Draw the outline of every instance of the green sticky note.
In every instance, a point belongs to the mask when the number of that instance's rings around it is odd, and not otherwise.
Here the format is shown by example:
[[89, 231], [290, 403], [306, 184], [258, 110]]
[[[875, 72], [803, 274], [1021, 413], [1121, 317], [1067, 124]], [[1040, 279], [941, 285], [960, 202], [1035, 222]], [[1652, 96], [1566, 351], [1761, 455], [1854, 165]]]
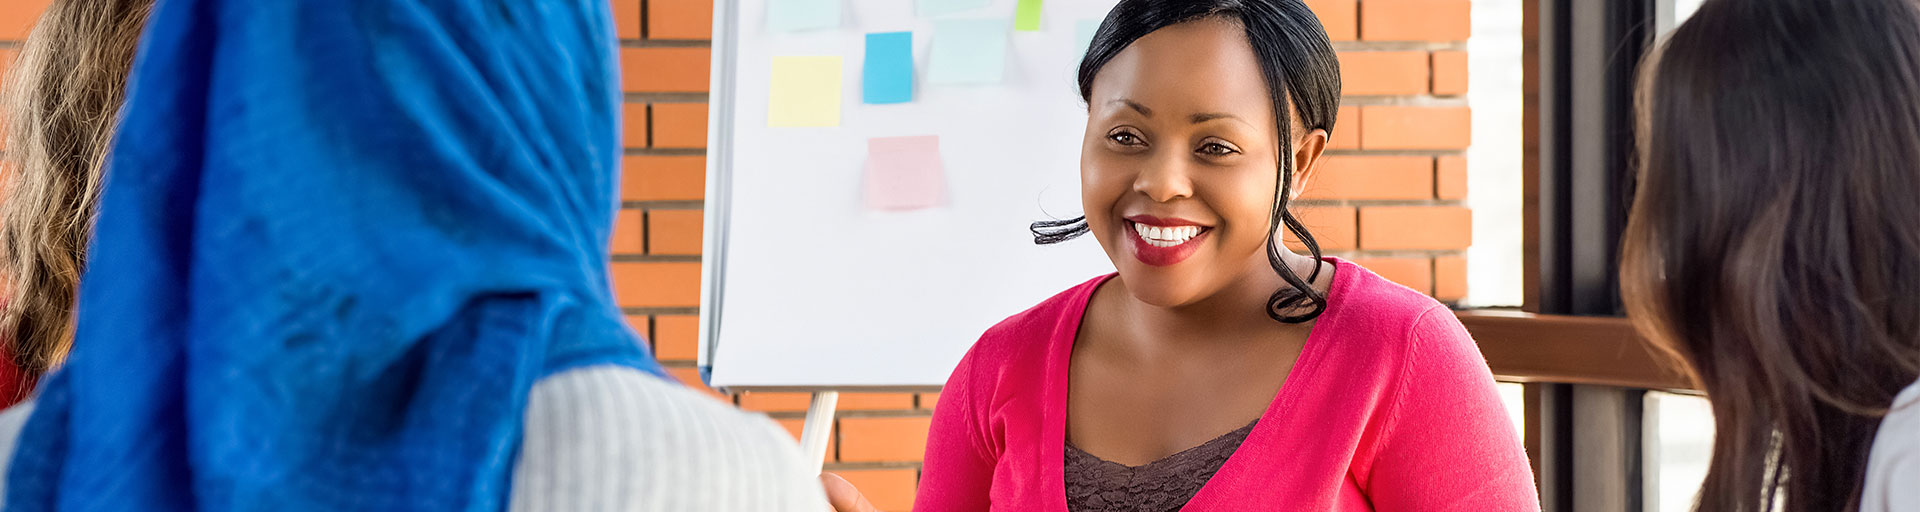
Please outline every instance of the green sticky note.
[[768, 123], [769, 127], [835, 127], [840, 125], [842, 78], [842, 56], [775, 56], [771, 66]]
[[1015, 31], [1040, 31], [1042, 0], [1019, 0], [1016, 12]]

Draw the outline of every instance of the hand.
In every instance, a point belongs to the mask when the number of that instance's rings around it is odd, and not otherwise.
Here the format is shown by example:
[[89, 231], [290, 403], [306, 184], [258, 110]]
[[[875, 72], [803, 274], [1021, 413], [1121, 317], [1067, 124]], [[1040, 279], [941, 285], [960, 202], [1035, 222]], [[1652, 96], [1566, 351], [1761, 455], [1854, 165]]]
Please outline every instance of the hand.
[[821, 473], [820, 479], [824, 487], [830, 504], [835, 512], [877, 512], [874, 506], [860, 493], [858, 489], [845, 479], [833, 473]]

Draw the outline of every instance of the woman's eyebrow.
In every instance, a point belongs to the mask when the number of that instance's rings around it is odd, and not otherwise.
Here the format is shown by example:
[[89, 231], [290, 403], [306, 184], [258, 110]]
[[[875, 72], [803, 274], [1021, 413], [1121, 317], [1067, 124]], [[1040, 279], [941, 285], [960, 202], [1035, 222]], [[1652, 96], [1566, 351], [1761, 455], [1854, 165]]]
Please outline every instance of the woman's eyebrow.
[[1152, 117], [1153, 114], [1151, 109], [1137, 102], [1127, 99], [1116, 99], [1109, 102], [1109, 105], [1116, 104], [1121, 104], [1139, 112], [1141, 114], [1148, 117]]
[[1218, 119], [1225, 119], [1242, 120], [1236, 116], [1229, 114], [1228, 113], [1197, 113], [1190, 116], [1190, 123], [1197, 124]]

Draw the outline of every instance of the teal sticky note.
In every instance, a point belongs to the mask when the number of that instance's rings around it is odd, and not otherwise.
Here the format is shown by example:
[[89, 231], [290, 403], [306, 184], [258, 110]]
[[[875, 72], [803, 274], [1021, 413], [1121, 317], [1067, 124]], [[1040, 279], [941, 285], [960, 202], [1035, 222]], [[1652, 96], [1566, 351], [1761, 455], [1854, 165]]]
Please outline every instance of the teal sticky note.
[[935, 22], [930, 59], [929, 82], [936, 84], [993, 84], [1003, 81], [1009, 34], [1009, 25], [1006, 19], [973, 19], [969, 20], [941, 20]]
[[911, 32], [867, 33], [863, 74], [863, 102], [869, 104], [892, 104], [912, 101], [913, 89], [913, 56]]
[[768, 28], [774, 31], [785, 32], [840, 28], [841, 24], [841, 0], [769, 0], [767, 14]]
[[948, 15], [985, 7], [989, 4], [989, 0], [917, 0], [917, 13], [922, 17], [930, 17]]
[[1100, 24], [1100, 20], [1080, 20], [1076, 22], [1076, 56], [1083, 58], [1089, 50], [1091, 42], [1098, 30]]
[[1019, 31], [1040, 31], [1042, 0], [1019, 0], [1017, 4], [1014, 30]]

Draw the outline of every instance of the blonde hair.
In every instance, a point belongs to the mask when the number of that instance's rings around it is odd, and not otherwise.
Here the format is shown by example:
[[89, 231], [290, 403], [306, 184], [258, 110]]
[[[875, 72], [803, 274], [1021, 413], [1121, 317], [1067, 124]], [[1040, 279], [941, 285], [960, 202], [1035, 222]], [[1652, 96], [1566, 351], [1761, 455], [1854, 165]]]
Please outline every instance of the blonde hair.
[[5, 197], [0, 206], [0, 273], [6, 280], [4, 307], [0, 312], [0, 341], [17, 366], [28, 375], [40, 375], [63, 361], [74, 336], [74, 306], [94, 220], [107, 151], [114, 132], [137, 42], [154, 0], [55, 0], [41, 16], [8, 74], [3, 88], [6, 119], [4, 155], [0, 155], [0, 169], [5, 169]]

